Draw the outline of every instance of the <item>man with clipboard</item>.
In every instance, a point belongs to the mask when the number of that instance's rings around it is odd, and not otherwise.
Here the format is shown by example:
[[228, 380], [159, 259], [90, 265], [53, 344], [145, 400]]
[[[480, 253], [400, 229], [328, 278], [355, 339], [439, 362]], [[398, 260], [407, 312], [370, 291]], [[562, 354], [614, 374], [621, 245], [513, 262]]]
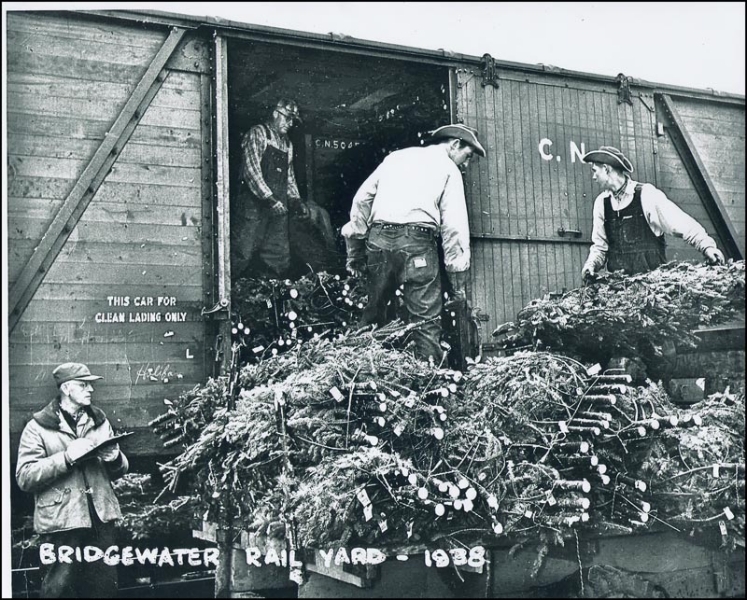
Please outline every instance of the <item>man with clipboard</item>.
[[92, 374], [86, 365], [79, 363], [65, 363], [54, 369], [53, 375], [59, 389], [59, 395], [43, 409], [35, 413], [25, 428], [20, 439], [16, 477], [20, 490], [35, 494], [34, 528], [42, 538], [42, 549], [55, 560], [43, 561], [44, 576], [40, 597], [117, 597], [117, 570], [102, 560], [89, 562], [74, 555], [69, 563], [56, 560], [56, 549], [62, 546], [80, 548], [81, 555], [87, 545], [105, 550], [116, 543], [115, 519], [121, 518], [120, 506], [110, 483], [128, 472], [128, 461], [116, 442], [113, 430], [104, 412], [91, 404], [93, 389], [91, 382], [103, 378]]

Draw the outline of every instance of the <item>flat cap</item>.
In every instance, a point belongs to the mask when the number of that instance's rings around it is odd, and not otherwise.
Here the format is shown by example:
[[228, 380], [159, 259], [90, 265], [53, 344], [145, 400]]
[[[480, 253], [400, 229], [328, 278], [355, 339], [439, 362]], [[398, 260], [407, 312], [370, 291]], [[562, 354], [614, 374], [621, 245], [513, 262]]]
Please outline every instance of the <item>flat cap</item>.
[[69, 362], [60, 365], [55, 368], [52, 374], [58, 386], [65, 382], [73, 380], [90, 381], [103, 379], [103, 376], [93, 375], [87, 366], [81, 363]]

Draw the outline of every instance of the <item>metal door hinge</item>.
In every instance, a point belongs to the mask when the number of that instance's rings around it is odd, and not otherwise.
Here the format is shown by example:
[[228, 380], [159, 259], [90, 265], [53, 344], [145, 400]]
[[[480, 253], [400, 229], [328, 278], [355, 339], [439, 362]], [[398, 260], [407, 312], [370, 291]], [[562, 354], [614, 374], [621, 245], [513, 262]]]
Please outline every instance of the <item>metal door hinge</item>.
[[626, 76], [621, 72], [616, 78], [619, 85], [618, 92], [618, 104], [625, 102], [632, 106], [633, 104], [631, 94], [630, 85], [634, 79], [632, 77]]
[[482, 86], [484, 87], [488, 85], [498, 88], [500, 83], [498, 83], [499, 77], [495, 61], [490, 54], [487, 53], [483, 55], [481, 64], [482, 68]]
[[217, 313], [223, 311], [228, 311], [229, 301], [225, 298], [221, 298], [212, 308], [208, 309], [204, 306], [201, 310], [201, 316], [209, 315]]

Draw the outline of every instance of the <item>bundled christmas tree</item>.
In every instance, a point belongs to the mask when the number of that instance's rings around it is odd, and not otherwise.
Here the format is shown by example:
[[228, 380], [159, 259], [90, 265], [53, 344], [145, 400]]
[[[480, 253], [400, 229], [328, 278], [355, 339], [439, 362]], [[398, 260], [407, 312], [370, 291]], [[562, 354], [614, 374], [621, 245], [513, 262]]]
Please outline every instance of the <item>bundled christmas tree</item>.
[[[236, 411], [220, 411], [194, 444], [168, 465], [170, 479], [187, 472], [197, 483], [206, 517], [215, 520], [228, 505], [245, 528], [265, 540], [291, 541], [297, 547], [327, 547], [333, 544], [371, 545], [457, 541], [470, 544], [499, 534], [536, 542], [559, 543], [577, 527], [628, 532], [664, 522], [674, 514], [671, 503], [652, 495], [660, 479], [651, 467], [654, 449], [670, 458], [677, 445], [670, 440], [705, 424], [710, 405], [682, 414], [655, 383], [633, 388], [627, 375], [594, 372], [577, 361], [548, 353], [525, 352], [475, 365], [467, 374], [440, 369], [382, 345], [372, 335], [355, 335], [306, 343], [299, 350], [245, 367], [239, 376], [240, 390]], [[731, 509], [743, 518], [744, 492]], [[743, 396], [734, 398], [735, 405], [743, 407]], [[735, 529], [726, 534], [741, 539]]]
[[733, 393], [729, 389], [722, 393], [717, 393], [679, 413], [679, 422], [683, 426], [666, 428], [650, 447], [640, 472], [652, 481], [651, 493], [664, 518], [676, 527], [718, 525], [726, 547], [744, 546], [745, 510], [745, 411], [744, 390]]
[[120, 504], [123, 516], [118, 525], [124, 542], [136, 540], [149, 542], [167, 539], [173, 544], [188, 546], [191, 539], [195, 513], [197, 509], [197, 497], [190, 495], [176, 496], [169, 499], [161, 499], [161, 486], [157, 485], [150, 474], [131, 472], [118, 479], [112, 484]]
[[745, 262], [740, 261], [722, 265], [697, 265], [681, 262], [670, 262], [651, 272], [630, 276], [617, 272], [600, 277], [596, 283], [567, 292], [560, 297], [533, 301], [519, 312], [516, 321], [501, 326], [493, 332], [502, 348], [526, 347], [549, 350], [574, 357], [581, 361], [605, 363], [610, 357], [619, 356], [642, 359], [649, 364], [661, 355], [664, 346], [695, 348], [699, 341], [695, 332], [698, 327], [718, 324], [744, 317], [745, 297]]
[[[173, 490], [179, 478], [188, 480], [199, 497], [199, 516], [209, 520], [231, 519], [259, 539], [292, 548], [354, 545], [490, 543], [494, 536], [509, 536], [518, 543], [539, 543], [537, 569], [550, 544], [561, 544], [579, 528], [627, 533], [655, 526], [685, 531], [718, 524], [726, 548], [744, 544], [744, 389], [716, 396], [683, 410], [674, 405], [661, 387], [650, 381], [638, 386], [627, 372], [599, 367], [599, 343], [617, 352], [633, 352], [641, 342], [640, 328], [657, 343], [694, 344], [689, 327], [732, 317], [744, 308], [744, 263], [734, 263], [723, 267], [665, 266], [655, 273], [624, 279], [612, 274], [606, 282], [571, 292], [558, 301], [540, 301], [523, 310], [513, 336], [533, 348], [472, 364], [464, 373], [417, 360], [401, 348], [413, 326], [395, 322], [383, 329], [352, 328], [364, 299], [353, 281], [318, 274], [299, 282], [256, 282], [237, 287], [233, 341], [243, 360], [235, 380], [222, 376], [180, 397], [154, 425], [168, 442], [185, 450], [163, 468]], [[229, 410], [228, 399], [235, 393], [236, 408]]]
[[366, 302], [365, 289], [358, 279], [324, 273], [311, 273], [297, 280], [240, 279], [234, 284], [232, 292], [233, 339], [241, 344], [243, 348], [240, 360], [242, 364], [259, 361], [264, 358], [288, 351], [304, 340], [323, 338], [333, 338], [356, 326]]

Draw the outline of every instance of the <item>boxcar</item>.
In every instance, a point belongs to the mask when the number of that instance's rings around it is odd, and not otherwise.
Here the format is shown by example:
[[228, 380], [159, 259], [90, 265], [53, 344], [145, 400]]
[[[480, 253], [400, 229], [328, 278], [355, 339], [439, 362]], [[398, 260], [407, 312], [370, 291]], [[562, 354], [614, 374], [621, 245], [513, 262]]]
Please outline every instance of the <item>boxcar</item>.
[[[146, 426], [168, 400], [219, 372], [226, 362], [230, 340], [230, 198], [237, 166], [239, 133], [263, 118], [280, 95], [297, 99], [305, 119], [293, 136], [301, 195], [326, 207], [336, 228], [345, 222], [355, 189], [389, 150], [422, 142], [428, 131], [453, 121], [478, 128], [488, 156], [471, 164], [465, 176], [473, 249], [469, 295], [481, 328], [480, 343], [489, 351], [491, 332], [533, 298], [580, 285], [580, 270], [590, 243], [592, 202], [597, 192], [580, 155], [602, 144], [618, 146], [632, 159], [637, 179], [654, 183], [705, 226], [728, 257], [743, 258], [745, 209], [744, 96], [655, 84], [623, 75], [610, 77], [473, 56], [364, 41], [335, 34], [322, 35], [149, 11], [8, 12], [7, 13], [8, 307], [11, 448], [15, 452], [19, 433], [32, 412], [55, 394], [50, 369], [64, 361], [83, 361], [106, 379], [97, 386], [97, 400], [119, 428], [140, 431], [128, 452], [145, 456], [163, 451]], [[689, 246], [677, 241], [669, 246], [670, 258], [700, 259]]]

